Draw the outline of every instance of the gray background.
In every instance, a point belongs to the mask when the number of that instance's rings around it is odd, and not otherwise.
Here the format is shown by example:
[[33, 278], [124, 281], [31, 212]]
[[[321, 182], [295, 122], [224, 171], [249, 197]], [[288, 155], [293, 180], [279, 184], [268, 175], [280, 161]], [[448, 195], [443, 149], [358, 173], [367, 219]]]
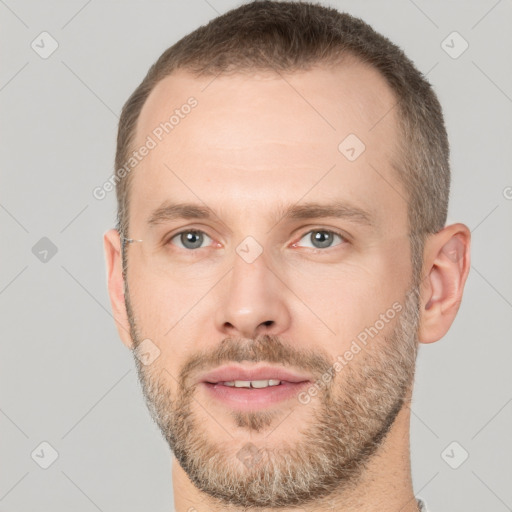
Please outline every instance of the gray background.
[[[131, 355], [119, 338], [110, 312], [101, 235], [115, 223], [114, 192], [99, 202], [91, 192], [112, 174], [118, 114], [125, 100], [163, 50], [190, 31], [240, 2], [230, 0], [156, 1], [32, 1], [0, 0], [2, 65], [0, 78], [1, 164], [0, 212], [2, 249], [0, 272], [0, 309], [2, 313], [2, 356], [0, 360], [0, 510], [12, 512], [40, 511], [171, 511], [173, 506], [169, 450], [144, 405]], [[512, 73], [510, 69], [512, 5], [511, 1], [333, 1], [326, 3], [360, 17], [401, 46], [433, 83], [444, 109], [452, 150], [453, 183], [449, 222], [464, 221], [472, 230], [472, 266], [460, 312], [447, 336], [441, 342], [421, 347], [413, 405], [411, 443], [414, 487], [432, 512], [512, 510], [512, 392], [510, 367], [512, 319], [511, 239], [512, 217]], [[457, 59], [447, 54], [441, 43], [456, 30], [470, 45]], [[45, 60], [31, 48], [32, 40], [48, 52], [51, 41], [37, 36], [45, 30], [59, 43], [56, 51]], [[463, 40], [450, 38], [444, 44], [459, 52]], [[45, 470], [39, 465], [51, 462], [51, 450], [44, 441], [59, 453], [56, 461]], [[48, 245], [45, 236], [58, 248], [56, 254], [42, 252]]]

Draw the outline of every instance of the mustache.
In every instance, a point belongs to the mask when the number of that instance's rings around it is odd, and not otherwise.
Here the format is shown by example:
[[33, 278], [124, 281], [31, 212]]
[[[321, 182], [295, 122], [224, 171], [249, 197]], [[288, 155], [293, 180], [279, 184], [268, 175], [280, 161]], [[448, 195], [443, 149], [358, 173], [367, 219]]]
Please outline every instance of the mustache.
[[229, 337], [222, 340], [219, 346], [209, 351], [202, 351], [190, 358], [182, 368], [179, 378], [180, 383], [187, 383], [196, 373], [215, 368], [223, 364], [230, 363], [252, 362], [256, 363], [261, 362], [286, 366], [292, 366], [315, 375], [323, 375], [332, 365], [329, 355], [317, 346], [313, 349], [303, 349], [282, 342], [276, 335], [263, 335], [255, 339]]

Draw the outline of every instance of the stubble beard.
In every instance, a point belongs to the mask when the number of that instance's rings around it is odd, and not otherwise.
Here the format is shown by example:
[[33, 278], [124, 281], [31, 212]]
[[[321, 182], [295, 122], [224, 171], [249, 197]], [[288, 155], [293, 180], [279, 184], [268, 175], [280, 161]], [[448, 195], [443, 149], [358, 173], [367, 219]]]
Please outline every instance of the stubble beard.
[[[314, 369], [317, 376], [321, 368], [332, 368], [333, 363], [320, 355], [299, 356], [276, 337], [264, 336], [248, 344], [237, 339], [229, 338], [224, 340], [215, 355], [186, 362], [178, 379], [178, 388], [173, 397], [166, 383], [174, 381], [167, 369], [146, 366], [134, 356], [141, 387], [149, 411], [180, 465], [197, 488], [222, 506], [248, 509], [290, 507], [304, 505], [335, 494], [339, 496], [350, 492], [362, 477], [369, 462], [378, 451], [401, 409], [413, 383], [418, 342], [419, 288], [414, 284], [407, 293], [402, 310], [391, 333], [373, 340], [345, 366], [319, 394], [315, 403], [304, 405], [298, 402], [296, 407], [310, 407], [310, 412], [304, 424], [298, 425], [287, 418], [280, 420], [283, 413], [276, 409], [253, 412], [231, 411], [231, 417], [238, 429], [245, 429], [248, 438], [268, 430], [268, 440], [234, 444], [232, 435], [226, 433], [223, 441], [212, 441], [208, 426], [217, 420], [207, 412], [208, 404], [198, 404], [195, 385], [188, 384], [192, 369], [198, 366], [199, 361], [218, 364], [239, 361], [264, 361], [277, 364], [294, 363], [305, 370]], [[138, 332], [126, 285], [125, 298], [132, 338], [136, 348], [143, 338]], [[240, 452], [250, 449], [252, 456], [241, 463]], [[280, 434], [278, 443], [272, 444], [272, 436]], [[219, 419], [219, 424], [226, 422], [227, 416]]]

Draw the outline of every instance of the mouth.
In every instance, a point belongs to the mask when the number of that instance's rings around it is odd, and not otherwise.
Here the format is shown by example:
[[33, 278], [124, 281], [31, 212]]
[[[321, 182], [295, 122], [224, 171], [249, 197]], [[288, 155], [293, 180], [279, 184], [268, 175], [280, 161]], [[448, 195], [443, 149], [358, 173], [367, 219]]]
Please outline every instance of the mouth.
[[282, 381], [275, 379], [270, 379], [268, 380], [251, 380], [253, 381], [245, 380], [237, 380], [221, 382], [206, 382], [209, 384], [218, 384], [230, 387], [244, 388], [249, 389], [263, 389], [269, 387], [277, 386], [282, 384], [282, 382], [286, 384], [286, 381]]
[[313, 382], [309, 376], [298, 375], [286, 369], [273, 367], [247, 368], [231, 366], [220, 368], [201, 377], [200, 383], [210, 398], [231, 408], [248, 411], [260, 410], [281, 403], [286, 400], [297, 399], [297, 395]]

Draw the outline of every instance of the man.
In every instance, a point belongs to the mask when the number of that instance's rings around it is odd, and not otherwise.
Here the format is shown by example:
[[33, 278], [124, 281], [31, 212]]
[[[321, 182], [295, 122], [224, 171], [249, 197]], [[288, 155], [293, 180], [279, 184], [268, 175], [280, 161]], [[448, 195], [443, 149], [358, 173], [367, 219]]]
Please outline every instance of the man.
[[418, 343], [436, 342], [446, 334], [458, 310], [469, 269], [470, 231], [461, 223], [445, 226], [450, 179], [448, 142], [440, 106], [431, 87], [398, 47], [359, 20], [330, 8], [305, 3], [257, 1], [230, 11], [183, 38], [162, 55], [124, 106], [119, 126], [116, 166], [118, 225], [104, 235], [110, 298], [122, 342], [133, 351], [147, 406], [172, 451], [175, 511], [279, 510], [412, 512], [423, 509], [412, 490], [409, 448], [410, 405]]

